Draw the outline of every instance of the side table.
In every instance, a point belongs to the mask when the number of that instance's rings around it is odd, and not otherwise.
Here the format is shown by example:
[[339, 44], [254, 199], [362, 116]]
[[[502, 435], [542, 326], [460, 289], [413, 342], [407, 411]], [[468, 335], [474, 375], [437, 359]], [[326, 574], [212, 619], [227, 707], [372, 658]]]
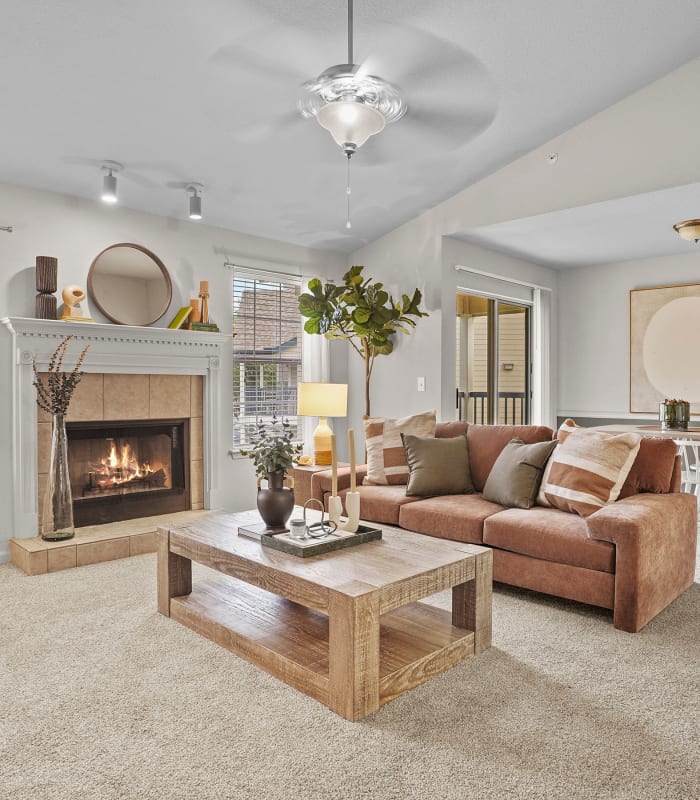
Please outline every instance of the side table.
[[[301, 506], [311, 498], [311, 481], [313, 474], [323, 471], [330, 471], [331, 465], [301, 465], [295, 464], [291, 470], [294, 481], [294, 486], [295, 504]], [[350, 463], [339, 462], [337, 467], [347, 467]]]

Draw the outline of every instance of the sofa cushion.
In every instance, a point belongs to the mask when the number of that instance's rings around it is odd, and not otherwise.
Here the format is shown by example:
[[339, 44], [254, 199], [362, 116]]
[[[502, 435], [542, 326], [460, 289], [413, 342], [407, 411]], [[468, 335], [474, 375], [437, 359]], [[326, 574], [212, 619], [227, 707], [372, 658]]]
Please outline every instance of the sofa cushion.
[[636, 433], [612, 434], [582, 428], [570, 433], [557, 447], [551, 457], [542, 484], [540, 493], [550, 505], [561, 510], [578, 513], [582, 516], [588, 516], [600, 508], [616, 501], [638, 453], [641, 437]]
[[448, 422], [437, 423], [435, 429], [435, 438], [451, 438], [465, 434], [466, 434], [469, 424], [463, 421], [450, 421]]
[[436, 411], [395, 419], [372, 417], [364, 420], [368, 472], [362, 483], [369, 485], [405, 485], [408, 480], [409, 471], [405, 453], [401, 438], [401, 433], [423, 436], [435, 436]]
[[[406, 486], [369, 486], [359, 485], [356, 490], [360, 493], [360, 511], [361, 519], [370, 522], [399, 525], [399, 514], [401, 506], [421, 500], [420, 498], [406, 496]], [[339, 491], [340, 497], [344, 499], [349, 489]], [[328, 507], [328, 494], [325, 498], [325, 506]]]
[[619, 499], [623, 499], [638, 493], [666, 493], [672, 491], [672, 482], [677, 446], [673, 439], [665, 438], [645, 438], [641, 441], [639, 451], [620, 493]]
[[486, 482], [483, 493], [485, 499], [506, 506], [526, 509], [531, 507], [534, 503], [546, 463], [556, 445], [555, 440], [526, 444], [518, 439], [513, 439], [505, 447], [497, 458]]
[[527, 510], [511, 509], [485, 519], [483, 543], [489, 546], [552, 562], [610, 573], [615, 573], [615, 547], [610, 543], [589, 538], [586, 520], [577, 515], [551, 508], [535, 507]]
[[502, 506], [486, 501], [479, 494], [445, 496], [423, 499], [418, 502], [401, 506], [399, 516], [399, 525], [404, 528], [436, 537], [465, 542], [481, 544], [483, 540], [483, 525], [486, 518], [503, 510]]
[[474, 493], [470, 475], [466, 434], [450, 438], [420, 437], [401, 433], [409, 469], [409, 479], [406, 491], [407, 496], [426, 497], [440, 495]]
[[[558, 429], [555, 437], [555, 441], [560, 444], [566, 439], [568, 435], [574, 431], [582, 428], [574, 420], [567, 418]], [[536, 504], [548, 507], [551, 505], [545, 495], [543, 488], [548, 483], [549, 473], [552, 467], [553, 460], [550, 458], [547, 463], [542, 478], [539, 491], [536, 500]]]
[[551, 440], [553, 435], [552, 429], [544, 426], [488, 425], [470, 424], [467, 429], [467, 433], [472, 481], [477, 492], [482, 492], [488, 476], [496, 460], [503, 449], [513, 438], [519, 438], [526, 444]]

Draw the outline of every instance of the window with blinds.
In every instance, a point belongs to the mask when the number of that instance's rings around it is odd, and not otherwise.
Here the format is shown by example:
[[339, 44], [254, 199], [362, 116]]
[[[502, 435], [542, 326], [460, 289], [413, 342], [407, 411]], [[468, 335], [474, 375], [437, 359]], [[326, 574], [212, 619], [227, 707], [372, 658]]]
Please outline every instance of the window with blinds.
[[234, 451], [249, 444], [259, 419], [271, 424], [273, 416], [287, 418], [297, 429], [298, 439], [303, 438], [297, 418], [297, 385], [302, 379], [302, 319], [298, 309], [298, 299], [301, 288], [300, 281], [234, 269], [233, 276], [233, 445]]

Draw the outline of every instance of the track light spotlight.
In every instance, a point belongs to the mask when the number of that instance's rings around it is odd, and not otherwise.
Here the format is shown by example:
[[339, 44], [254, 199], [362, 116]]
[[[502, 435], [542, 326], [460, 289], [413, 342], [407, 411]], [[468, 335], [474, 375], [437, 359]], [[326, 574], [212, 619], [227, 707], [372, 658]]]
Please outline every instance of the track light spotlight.
[[189, 218], [193, 220], [198, 220], [202, 219], [202, 202], [201, 193], [204, 187], [201, 183], [192, 183], [187, 185], [186, 190], [187, 192], [191, 192], [189, 199]]
[[103, 185], [101, 197], [102, 201], [106, 203], [113, 204], [118, 201], [117, 188], [117, 179], [114, 174], [122, 170], [123, 166], [119, 163], [114, 161], [106, 161], [101, 164], [101, 170], [106, 173], [103, 179]]

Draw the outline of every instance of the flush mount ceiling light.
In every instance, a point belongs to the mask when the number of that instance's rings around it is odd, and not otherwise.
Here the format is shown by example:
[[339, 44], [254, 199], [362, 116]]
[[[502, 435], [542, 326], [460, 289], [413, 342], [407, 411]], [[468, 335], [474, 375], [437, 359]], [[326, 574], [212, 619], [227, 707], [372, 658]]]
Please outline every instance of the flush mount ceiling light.
[[100, 169], [105, 173], [103, 180], [103, 184], [101, 200], [106, 203], [113, 204], [118, 201], [117, 188], [117, 179], [113, 173], [117, 173], [123, 169], [123, 165], [114, 161], [104, 161], [101, 165]]
[[380, 77], [365, 73], [361, 65], [354, 64], [353, 45], [353, 0], [348, 0], [348, 42], [347, 63], [330, 67], [314, 79], [305, 82], [302, 86], [302, 95], [296, 104], [304, 117], [315, 117], [321, 126], [330, 132], [334, 140], [342, 149], [348, 161], [348, 182], [346, 190], [348, 197], [348, 211], [346, 227], [351, 228], [349, 205], [350, 201], [349, 164], [351, 157], [371, 136], [381, 132], [387, 124], [401, 119], [406, 112], [407, 106], [399, 88]]
[[673, 227], [681, 238], [698, 243], [700, 240], [700, 219], [694, 219], [677, 223]]
[[190, 193], [189, 202], [189, 218], [192, 220], [202, 220], [202, 203], [201, 194], [204, 188], [204, 186], [200, 183], [191, 183], [186, 186], [186, 191]]

